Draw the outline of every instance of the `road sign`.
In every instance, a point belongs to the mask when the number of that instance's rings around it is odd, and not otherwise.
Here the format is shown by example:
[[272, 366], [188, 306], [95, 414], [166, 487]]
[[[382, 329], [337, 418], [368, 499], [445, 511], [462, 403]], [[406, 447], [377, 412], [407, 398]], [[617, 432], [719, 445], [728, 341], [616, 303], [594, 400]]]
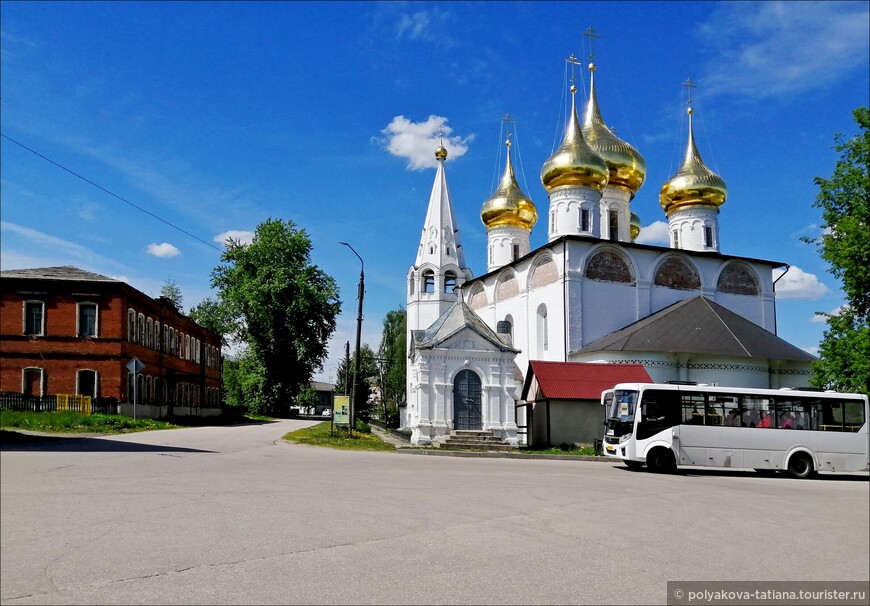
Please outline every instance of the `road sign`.
[[130, 372], [135, 374], [141, 372], [145, 366], [143, 362], [134, 356], [126, 365], [126, 367]]

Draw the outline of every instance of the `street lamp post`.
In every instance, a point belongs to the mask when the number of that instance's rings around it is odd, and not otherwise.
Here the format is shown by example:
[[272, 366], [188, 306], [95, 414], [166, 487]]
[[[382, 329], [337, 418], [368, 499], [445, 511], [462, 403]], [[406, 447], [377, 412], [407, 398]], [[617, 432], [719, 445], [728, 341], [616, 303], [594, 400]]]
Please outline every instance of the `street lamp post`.
[[363, 313], [364, 283], [364, 263], [361, 257], [349, 243], [345, 242], [339, 242], [339, 244], [346, 246], [357, 256], [361, 263], [361, 268], [358, 293], [358, 309], [356, 335], [356, 347], [354, 355], [354, 364], [353, 381], [350, 411], [350, 428], [351, 436], [355, 426], [357, 405], [357, 398], [359, 394], [358, 377], [360, 360], [361, 332]]

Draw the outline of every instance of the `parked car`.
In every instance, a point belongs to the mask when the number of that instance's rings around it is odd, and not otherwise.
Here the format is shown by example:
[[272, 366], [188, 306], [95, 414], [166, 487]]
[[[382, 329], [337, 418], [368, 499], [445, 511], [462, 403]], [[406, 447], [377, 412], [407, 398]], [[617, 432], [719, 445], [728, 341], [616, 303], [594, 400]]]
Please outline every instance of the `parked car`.
[[322, 414], [323, 417], [331, 417], [332, 415], [332, 410], [330, 409], [324, 409], [321, 414]]

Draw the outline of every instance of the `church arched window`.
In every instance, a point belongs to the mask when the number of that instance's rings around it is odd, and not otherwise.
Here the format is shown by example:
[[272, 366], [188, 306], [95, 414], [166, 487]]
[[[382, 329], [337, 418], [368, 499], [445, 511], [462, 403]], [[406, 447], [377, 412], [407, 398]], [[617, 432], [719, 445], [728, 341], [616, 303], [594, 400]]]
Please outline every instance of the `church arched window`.
[[658, 267], [654, 279], [655, 285], [673, 289], [684, 290], [697, 290], [701, 288], [700, 280], [697, 272], [694, 266], [689, 262], [684, 259], [677, 257], [669, 257]]
[[413, 275], [409, 277], [409, 295], [414, 295], [415, 293], [415, 275], [414, 277]]
[[737, 262], [728, 264], [722, 271], [717, 282], [717, 290], [724, 293], [755, 296], [760, 295], [760, 289], [757, 278], [749, 267], [742, 263]]
[[505, 316], [504, 320], [497, 322], [496, 329], [497, 334], [505, 334], [513, 338], [513, 317], [509, 314]]
[[435, 278], [434, 271], [430, 270], [423, 271], [423, 293], [435, 293]]
[[627, 283], [633, 284], [634, 280], [630, 269], [623, 257], [614, 251], [610, 250], [601, 250], [593, 255], [586, 264], [585, 277], [595, 280], [612, 282]]
[[543, 359], [544, 353], [548, 351], [548, 317], [546, 305], [542, 303], [538, 306], [536, 316], [536, 340], [538, 357]]
[[451, 271], [447, 271], [444, 276], [444, 293], [449, 294], [453, 294], [456, 287], [456, 274]]

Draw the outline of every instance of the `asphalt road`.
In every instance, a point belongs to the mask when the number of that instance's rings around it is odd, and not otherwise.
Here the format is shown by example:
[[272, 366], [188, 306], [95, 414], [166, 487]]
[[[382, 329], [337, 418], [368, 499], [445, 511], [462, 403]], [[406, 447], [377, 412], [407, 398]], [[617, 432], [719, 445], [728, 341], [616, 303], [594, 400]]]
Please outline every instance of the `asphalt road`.
[[282, 443], [282, 434], [312, 422], [293, 420], [259, 425], [180, 429], [101, 438], [55, 438], [3, 445], [0, 468], [0, 603], [11, 604], [492, 604], [665, 603], [667, 580], [869, 580], [870, 485], [867, 474], [831, 475], [804, 481], [739, 471], [694, 470], [681, 475], [654, 475], [600, 462], [407, 456], [393, 453], [340, 451]]

